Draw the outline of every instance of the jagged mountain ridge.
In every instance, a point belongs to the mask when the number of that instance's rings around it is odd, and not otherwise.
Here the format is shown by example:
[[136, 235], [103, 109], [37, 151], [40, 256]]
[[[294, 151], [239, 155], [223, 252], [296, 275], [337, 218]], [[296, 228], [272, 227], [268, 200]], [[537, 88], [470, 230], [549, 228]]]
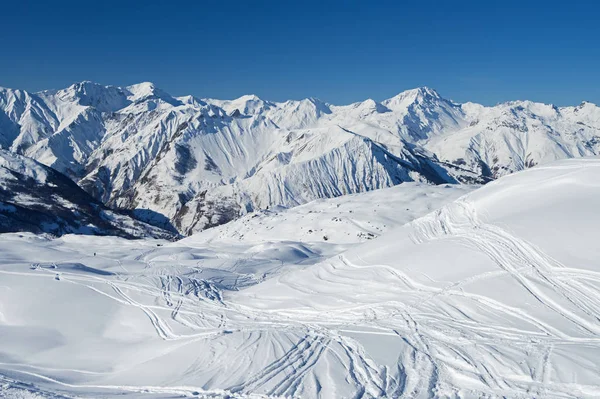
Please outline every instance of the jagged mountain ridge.
[[229, 221], [246, 212], [275, 205], [294, 206], [314, 199], [366, 191], [412, 181], [435, 183], [485, 182], [505, 174], [557, 159], [598, 154], [600, 146], [600, 109], [591, 103], [562, 108], [529, 102], [514, 102], [488, 107], [470, 103], [458, 104], [443, 98], [431, 88], [409, 90], [382, 102], [369, 100], [344, 106], [336, 106], [314, 99], [278, 103], [266, 101], [251, 95], [229, 101], [171, 96], [148, 82], [123, 88], [81, 82], [62, 90], [28, 93], [20, 90], [0, 89], [0, 143], [2, 147], [35, 159], [66, 174], [92, 195], [111, 207], [137, 209], [137, 217], [186, 234]]

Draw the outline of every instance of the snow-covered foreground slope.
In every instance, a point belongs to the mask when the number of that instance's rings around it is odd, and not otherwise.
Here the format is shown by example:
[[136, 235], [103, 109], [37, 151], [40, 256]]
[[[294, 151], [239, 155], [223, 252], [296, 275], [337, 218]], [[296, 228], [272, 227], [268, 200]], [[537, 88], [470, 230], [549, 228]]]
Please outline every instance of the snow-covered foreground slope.
[[[28, 234], [5, 234], [0, 237], [0, 375], [4, 375], [5, 392], [22, 392], [26, 387], [33, 392], [91, 396], [150, 391], [161, 397], [179, 393], [214, 393], [218, 398], [221, 391], [266, 394], [270, 389], [247, 386], [253, 374], [264, 372], [309, 331], [302, 324], [280, 327], [259, 322], [255, 327], [253, 317], [225, 299], [226, 293], [261, 283], [276, 275], [319, 262], [424, 214], [472, 190], [466, 186], [438, 186], [408, 184], [364, 194], [314, 202], [297, 208], [266, 211], [174, 243], [156, 240], [130, 241], [114, 237], [65, 236], [54, 240]], [[296, 236], [295, 229], [305, 233]]]
[[[50, 240], [30, 235], [1, 235], [0, 302], [0, 370], [8, 390], [23, 391], [23, 383], [33, 383], [32, 390], [90, 397], [120, 395], [232, 397], [271, 396], [341, 398], [370, 397], [430, 397], [591, 398], [600, 396], [600, 248], [596, 243], [600, 221], [596, 207], [600, 192], [600, 159], [581, 159], [560, 162], [508, 176], [456, 199], [464, 190], [455, 186], [411, 186], [320, 202], [288, 210], [273, 209], [174, 243], [71, 236]], [[291, 241], [293, 227], [302, 233]], [[381, 237], [365, 239], [370, 232]]]
[[90, 194], [110, 207], [136, 209], [138, 217], [162, 227], [174, 228], [185, 235], [228, 222], [251, 211], [276, 206], [294, 206], [315, 200], [389, 187], [405, 182], [450, 183], [483, 183], [513, 172], [559, 159], [600, 154], [600, 108], [590, 102], [574, 107], [559, 107], [526, 101], [517, 101], [486, 107], [473, 103], [459, 104], [443, 98], [430, 87], [408, 90], [380, 103], [371, 99], [339, 107], [313, 98], [294, 101], [270, 102], [251, 95], [232, 100], [199, 99], [191, 96], [174, 97], [147, 82], [122, 88], [82, 81], [64, 89], [36, 93], [0, 88], [0, 147], [32, 158], [69, 176]]
[[[324, 341], [333, 346], [340, 342], [361, 343], [362, 347], [351, 346], [346, 352], [354, 369], [349, 380], [337, 385], [320, 381], [324, 392], [335, 385], [336, 389], [328, 394], [363, 392], [370, 396], [441, 397], [478, 397], [489, 395], [504, 397], [598, 397], [600, 392], [600, 248], [597, 243], [600, 220], [597, 210], [597, 200], [600, 196], [600, 162], [597, 158], [565, 161], [506, 177], [378, 239], [311, 267], [285, 274], [232, 296], [232, 300], [245, 305], [249, 312], [326, 328]], [[318, 359], [327, 362], [327, 355]]]

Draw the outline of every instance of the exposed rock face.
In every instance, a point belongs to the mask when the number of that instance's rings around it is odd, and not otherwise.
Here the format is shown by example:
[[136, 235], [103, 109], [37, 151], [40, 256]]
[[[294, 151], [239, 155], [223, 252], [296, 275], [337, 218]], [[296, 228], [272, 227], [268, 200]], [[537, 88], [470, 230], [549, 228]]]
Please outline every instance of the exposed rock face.
[[23, 232], [46, 233], [58, 236], [65, 234], [115, 235], [130, 238], [152, 237], [163, 238], [172, 238], [174, 234], [136, 220], [124, 213], [111, 210], [107, 208], [84, 191], [71, 180], [55, 170], [24, 157], [0, 149], [0, 232]]

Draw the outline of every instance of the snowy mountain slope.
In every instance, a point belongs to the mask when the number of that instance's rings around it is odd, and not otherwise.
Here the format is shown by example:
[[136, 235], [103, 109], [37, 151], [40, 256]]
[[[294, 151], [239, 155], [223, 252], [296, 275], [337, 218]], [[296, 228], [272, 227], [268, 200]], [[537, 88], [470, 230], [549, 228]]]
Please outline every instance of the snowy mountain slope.
[[131, 238], [150, 236], [168, 238], [173, 234], [138, 221], [124, 214], [112, 211], [99, 202], [95, 200], [68, 178], [53, 169], [25, 157], [0, 150], [0, 232], [22, 232], [47, 233], [58, 236], [70, 233], [100, 235], [116, 235]]
[[358, 121], [372, 125], [393, 133], [398, 137], [410, 142], [417, 142], [444, 133], [455, 131], [467, 125], [461, 106], [443, 98], [433, 89], [424, 87], [419, 89], [408, 90], [380, 103], [370, 100], [346, 106], [335, 107], [331, 120], [340, 124], [347, 125], [353, 124], [349, 120]]
[[445, 168], [407, 147], [393, 154], [369, 139], [338, 127], [296, 130], [289, 143], [277, 145], [278, 153], [272, 153], [253, 170], [253, 174], [245, 179], [235, 180], [231, 183], [214, 187], [199, 198], [192, 198], [175, 217], [177, 229], [186, 233], [223, 223], [218, 219], [212, 222], [201, 208], [208, 202], [222, 205], [222, 214], [229, 215], [226, 222], [247, 211], [267, 208], [273, 204], [291, 207], [320, 198], [328, 198], [393, 186], [405, 182], [418, 181], [431, 183], [458, 182], [454, 175], [461, 175], [463, 181], [471, 178], [478, 181], [476, 176], [449, 168]]
[[445, 135], [432, 138], [424, 147], [437, 154], [439, 158], [491, 177], [495, 178], [539, 164], [543, 164], [562, 159], [598, 155], [600, 150], [600, 108], [593, 104], [585, 102], [576, 107], [560, 107], [526, 101], [515, 101], [492, 107], [484, 107], [474, 104], [463, 104], [462, 108], [471, 124], [467, 128]]
[[[324, 387], [336, 387], [336, 395], [343, 389], [349, 398], [358, 391], [369, 397], [391, 396], [398, 397], [596, 397], [600, 394], [599, 377], [600, 292], [598, 260], [600, 253], [595, 242], [600, 221], [595, 210], [600, 187], [598, 158], [565, 161], [502, 178], [428, 215], [337, 257], [300, 270], [294, 270], [225, 298], [244, 305], [248, 312], [259, 310], [278, 320], [293, 320], [335, 331], [327, 348], [334, 350], [333, 343], [350, 337], [363, 345], [362, 350], [354, 350], [362, 362], [360, 371], [355, 370], [351, 379], [336, 385], [334, 380], [319, 380]], [[306, 392], [316, 396], [319, 392], [310, 383], [310, 378], [302, 378]], [[318, 356], [312, 369], [327, 361], [327, 356]]]
[[[596, 241], [600, 219], [595, 209], [600, 190], [599, 159], [579, 159], [560, 162], [504, 177], [457, 199], [468, 187], [410, 184], [373, 192], [317, 201], [291, 209], [271, 209], [173, 243], [154, 240], [126, 240], [114, 237], [66, 236], [53, 240], [28, 234], [0, 234], [0, 376], [11, 390], [27, 388], [59, 397], [170, 397], [178, 395], [206, 397], [435, 398], [593, 398], [599, 395], [600, 274]], [[313, 238], [310, 228], [335, 231], [328, 240]], [[368, 240], [356, 232], [377, 232], [382, 229], [381, 236]]]
[[211, 244], [235, 245], [243, 243], [260, 244], [266, 241], [296, 241], [307, 245], [313, 242], [325, 242], [338, 245], [356, 244], [376, 238], [390, 229], [407, 223], [475, 189], [473, 185], [431, 185], [419, 183], [407, 183], [389, 188], [380, 189], [358, 194], [346, 195], [330, 199], [321, 199], [291, 208], [278, 207], [249, 214], [229, 223], [203, 231], [179, 241], [180, 245], [193, 246]]
[[[384, 148], [378, 143], [337, 126], [289, 131], [280, 129], [282, 119], [296, 127], [311, 123], [323, 113], [331, 112], [318, 107], [327, 107], [314, 100], [282, 103], [278, 109], [274, 103], [265, 103], [255, 97], [248, 97], [237, 101], [224, 103], [207, 100], [177, 107], [163, 113], [139, 113], [134, 116], [121, 114], [106, 124], [109, 131], [104, 142], [92, 156], [89, 168], [92, 172], [79, 182], [87, 190], [110, 205], [119, 207], [148, 209], [165, 215], [173, 226], [185, 234], [229, 221], [250, 210], [276, 205], [290, 206], [315, 199], [387, 187], [406, 181], [427, 181], [435, 183], [478, 180], [475, 174], [442, 165], [400, 141]], [[240, 109], [246, 112], [268, 111], [266, 115], [233, 115]]]
[[371, 100], [343, 106], [331, 105], [316, 99], [293, 100], [280, 103], [266, 101], [251, 95], [232, 100], [199, 99], [191, 96], [174, 98], [149, 82], [122, 88], [82, 82], [61, 90], [32, 94], [17, 90], [0, 89], [0, 146], [33, 158], [66, 174], [92, 195], [108, 206], [137, 210], [137, 214], [149, 222], [187, 234], [227, 222], [253, 210], [280, 205], [291, 206], [321, 198], [361, 192], [413, 181], [435, 183], [484, 183], [499, 176], [553, 160], [597, 154], [600, 141], [600, 110], [593, 104], [562, 108], [527, 102], [515, 102], [486, 107], [470, 103], [458, 104], [443, 98], [431, 88], [409, 90], [382, 102]]
[[0, 106], [4, 112], [3, 117], [14, 126], [18, 128], [18, 134], [11, 137], [4, 147], [36, 159], [74, 178], [80, 178], [89, 156], [102, 141], [105, 133], [104, 122], [105, 116], [122, 109], [130, 110], [142, 103], [141, 110], [150, 111], [160, 103], [166, 102], [172, 107], [180, 102], [156, 88], [150, 83], [144, 83], [123, 88], [104, 86], [85, 81], [61, 90], [48, 91], [32, 94], [23, 91], [0, 88]]
[[[12, 392], [39, 392], [42, 397], [105, 397], [126, 394], [130, 397], [163, 397], [183, 394], [198, 397], [263, 397], [261, 388], [255, 388], [256, 394], [235, 386], [247, 384], [254, 371], [265, 370], [305, 333], [301, 330], [278, 331], [277, 326], [252, 328], [250, 319], [223, 301], [224, 293], [257, 284], [284, 271], [316, 263], [424, 214], [471, 190], [468, 186], [434, 186], [422, 184], [410, 184], [372, 192], [313, 202], [297, 208], [266, 211], [174, 243], [158, 240], [126, 240], [114, 237], [93, 237], [67, 235], [54, 240], [25, 233], [0, 235], [0, 350], [0, 388]], [[294, 239], [294, 231], [298, 228], [307, 233]], [[245, 237], [234, 234], [238, 227]], [[249, 326], [241, 328], [236, 320]]]

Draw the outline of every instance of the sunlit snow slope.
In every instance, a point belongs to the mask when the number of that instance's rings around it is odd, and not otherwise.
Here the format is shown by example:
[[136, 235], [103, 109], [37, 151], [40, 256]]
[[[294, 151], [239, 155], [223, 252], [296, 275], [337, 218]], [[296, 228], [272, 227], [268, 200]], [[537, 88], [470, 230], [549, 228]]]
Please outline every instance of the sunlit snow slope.
[[[426, 216], [346, 253], [304, 269], [293, 271], [229, 297], [257, 316], [318, 327], [313, 339], [299, 350], [298, 358], [309, 357], [313, 365], [303, 374], [295, 372], [298, 392], [314, 395], [354, 397], [357, 393], [365, 396], [414, 397], [598, 397], [600, 393], [600, 247], [597, 243], [600, 220], [596, 202], [600, 195], [600, 162], [597, 158], [566, 161], [505, 177]], [[335, 377], [337, 362], [348, 370], [346, 379]], [[290, 370], [298, 370], [300, 364], [289, 360]]]
[[[597, 244], [600, 215], [595, 211], [600, 193], [600, 160], [587, 158], [560, 162], [504, 177], [457, 199], [466, 189], [455, 186], [406, 186], [314, 203], [290, 210], [273, 209], [176, 242], [71, 236], [51, 240], [30, 235], [0, 235], [0, 372], [5, 390], [91, 397], [121, 395], [232, 397], [270, 396], [335, 398], [378, 397], [427, 398], [431, 397], [592, 398], [600, 396], [600, 248]], [[303, 232], [294, 239], [292, 229]]]
[[278, 274], [317, 263], [422, 215], [472, 190], [469, 186], [432, 186], [424, 184], [408, 184], [364, 194], [319, 201], [289, 210], [277, 209], [262, 212], [175, 243], [153, 240], [131, 241], [109, 237], [66, 236], [53, 240], [28, 234], [0, 235], [0, 368], [7, 381], [3, 392], [24, 392], [26, 382], [35, 382], [32, 392], [93, 396], [151, 391], [161, 398], [177, 392], [190, 393], [197, 392], [220, 395], [219, 390], [266, 393], [264, 388], [241, 388], [254, 373], [265, 369], [305, 334], [306, 328], [299, 325], [280, 336], [277, 325], [254, 324], [253, 318], [225, 299], [226, 293], [261, 283]]

